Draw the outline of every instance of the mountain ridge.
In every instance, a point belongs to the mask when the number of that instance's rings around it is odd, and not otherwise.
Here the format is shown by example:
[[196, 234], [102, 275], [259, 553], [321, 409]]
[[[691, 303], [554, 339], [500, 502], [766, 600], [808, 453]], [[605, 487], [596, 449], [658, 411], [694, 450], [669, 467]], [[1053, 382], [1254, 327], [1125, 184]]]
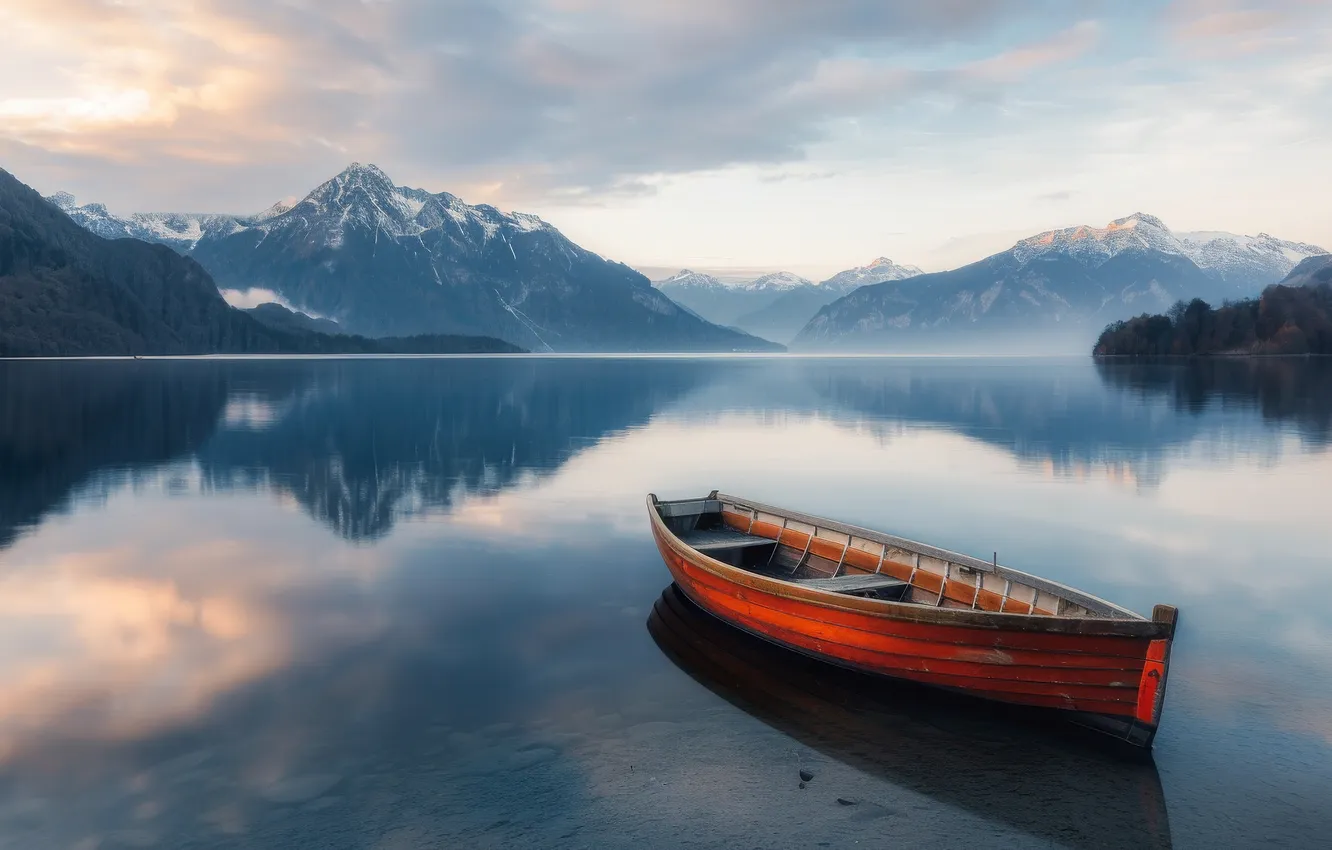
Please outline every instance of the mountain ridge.
[[[200, 221], [197, 239], [176, 238], [173, 242], [206, 268], [221, 289], [270, 289], [298, 311], [328, 317], [350, 332], [373, 337], [401, 337], [429, 334], [493, 336], [522, 347], [545, 351], [779, 350], [780, 346], [709, 322], [680, 308], [637, 272], [576, 245], [538, 216], [466, 203], [452, 194], [396, 185], [380, 167], [357, 162], [322, 183], [291, 205], [282, 201], [258, 215]], [[156, 231], [145, 226], [129, 234], [164, 241]], [[115, 222], [98, 221], [97, 226], [112, 228]]]
[[1032, 350], [1085, 351], [1085, 340], [1108, 322], [1146, 311], [1163, 310], [1176, 300], [1201, 297], [1218, 301], [1251, 295], [1288, 273], [1295, 263], [1284, 253], [1267, 249], [1278, 241], [1294, 254], [1319, 248], [1267, 238], [1260, 252], [1250, 248], [1259, 238], [1211, 235], [1205, 257], [1196, 243], [1181, 238], [1155, 216], [1137, 212], [1099, 228], [1080, 226], [1045, 232], [1020, 240], [1010, 249], [957, 269], [862, 287], [822, 308], [791, 342], [797, 349], [956, 350], [993, 351], [995, 344], [1017, 344]]
[[77, 356], [147, 354], [275, 353], [386, 353], [392, 351], [510, 351], [518, 349], [498, 341], [474, 337], [439, 337], [383, 342], [354, 337], [274, 330], [226, 303], [208, 273], [194, 260], [162, 245], [129, 238], [105, 239], [89, 231], [8, 172], [0, 168], [0, 356]]
[[757, 335], [783, 342], [791, 342], [809, 320], [824, 306], [862, 286], [887, 281], [910, 279], [923, 273], [918, 267], [900, 265], [885, 257], [880, 257], [867, 265], [841, 271], [818, 283], [804, 287], [797, 287], [782, 293], [769, 304], [737, 318], [736, 325]]
[[885, 257], [880, 257], [866, 265], [845, 270], [817, 283], [788, 271], [772, 272], [747, 281], [727, 283], [715, 277], [685, 269], [653, 284], [679, 304], [714, 322], [735, 327], [758, 336], [780, 342], [790, 340], [821, 307], [847, 292], [867, 283], [893, 279], [903, 279], [921, 273], [915, 266], [901, 266]]

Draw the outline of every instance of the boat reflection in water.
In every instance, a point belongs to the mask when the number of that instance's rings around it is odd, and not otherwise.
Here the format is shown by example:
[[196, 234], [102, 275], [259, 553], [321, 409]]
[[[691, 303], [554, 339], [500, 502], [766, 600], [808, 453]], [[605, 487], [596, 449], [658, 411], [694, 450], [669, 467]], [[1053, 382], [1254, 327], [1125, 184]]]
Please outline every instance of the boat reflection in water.
[[1155, 765], [1141, 755], [1131, 760], [1109, 754], [1094, 741], [1051, 736], [1044, 712], [958, 696], [910, 683], [875, 678], [799, 655], [742, 632], [699, 609], [673, 583], [655, 603], [647, 629], [663, 652], [690, 677], [735, 706], [816, 751], [877, 778], [1045, 840], [1072, 847], [1170, 848], [1171, 838], [1163, 793]]

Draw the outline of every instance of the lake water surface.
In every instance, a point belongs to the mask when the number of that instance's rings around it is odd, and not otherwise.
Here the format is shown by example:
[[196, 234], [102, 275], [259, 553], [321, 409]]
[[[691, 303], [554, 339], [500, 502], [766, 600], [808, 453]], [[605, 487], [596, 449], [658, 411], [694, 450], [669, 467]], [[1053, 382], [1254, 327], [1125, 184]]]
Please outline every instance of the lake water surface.
[[[1299, 360], [1099, 365], [1088, 359], [507, 359], [0, 362], [0, 848], [227, 847], [1165, 847], [1328, 846], [1332, 812], [1332, 362]], [[1178, 605], [1181, 619], [1154, 765], [1129, 762], [1002, 713], [825, 669], [735, 633], [676, 600], [648, 530], [644, 496], [691, 497], [717, 489], [999, 560], [1147, 613], [1156, 602]]]

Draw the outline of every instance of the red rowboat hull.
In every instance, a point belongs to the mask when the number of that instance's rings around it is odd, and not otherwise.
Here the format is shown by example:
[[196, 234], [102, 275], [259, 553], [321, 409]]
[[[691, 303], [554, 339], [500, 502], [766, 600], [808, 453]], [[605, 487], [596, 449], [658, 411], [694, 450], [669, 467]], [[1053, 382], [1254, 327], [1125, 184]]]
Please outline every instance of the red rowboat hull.
[[[1003, 702], [1065, 710], [1074, 719], [1140, 746], [1150, 746], [1159, 718], [1174, 622], [1157, 622], [1088, 621], [1088, 626], [1049, 616], [999, 614], [959, 617], [960, 612], [811, 591], [722, 564], [680, 542], [660, 519], [650, 500], [655, 542], [676, 584], [695, 604], [729, 624], [797, 652], [868, 673], [915, 681]], [[976, 624], [987, 617], [1000, 623]]]

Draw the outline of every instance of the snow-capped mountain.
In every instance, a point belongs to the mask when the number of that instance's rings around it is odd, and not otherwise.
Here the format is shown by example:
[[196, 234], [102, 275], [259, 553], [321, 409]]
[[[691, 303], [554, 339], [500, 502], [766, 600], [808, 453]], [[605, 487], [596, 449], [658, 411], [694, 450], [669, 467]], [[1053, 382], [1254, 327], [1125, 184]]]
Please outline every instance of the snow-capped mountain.
[[670, 277], [654, 282], [654, 286], [663, 290], [674, 289], [696, 289], [717, 290], [730, 288], [726, 283], [711, 275], [695, 272], [688, 269], [683, 269]]
[[1287, 275], [1294, 267], [1307, 258], [1327, 254], [1326, 249], [1305, 243], [1282, 240], [1265, 233], [1249, 236], [1220, 232], [1196, 232], [1180, 234], [1181, 241], [1190, 258], [1201, 268], [1223, 279], [1245, 285], [1255, 281], [1275, 282]]
[[775, 346], [732, 330], [718, 327], [671, 302], [638, 273], [577, 246], [537, 216], [503, 212], [490, 205], [468, 205], [454, 195], [395, 185], [379, 167], [355, 163], [300, 199], [288, 199], [252, 216], [140, 214], [118, 218], [98, 204], [80, 206], [66, 193], [48, 199], [84, 227], [104, 237], [130, 237], [167, 244], [199, 261], [223, 290], [270, 290], [301, 311], [332, 319], [349, 332], [379, 337], [437, 333], [494, 336], [531, 350], [768, 350]]
[[795, 289], [814, 286], [812, 282], [805, 278], [787, 271], [780, 271], [762, 276], [749, 282], [738, 284], [737, 288], [752, 292], [785, 292]]
[[493, 239], [504, 241], [509, 233], [541, 231], [557, 233], [554, 228], [534, 216], [518, 213], [503, 213], [489, 205], [471, 206], [449, 193], [432, 194], [426, 191], [397, 185], [377, 166], [355, 163], [293, 204], [281, 202], [247, 221], [248, 229], [266, 234], [300, 231], [316, 237], [327, 247], [339, 247], [351, 231], [369, 231], [376, 237], [416, 237], [433, 230], [444, 230], [451, 240], [473, 247]]
[[283, 200], [276, 202], [271, 206], [263, 211], [253, 216], [249, 217], [249, 221], [254, 222], [260, 222], [265, 221], [287, 212], [295, 206], [300, 200], [300, 198], [290, 197]]
[[922, 274], [922, 270], [913, 265], [900, 265], [886, 257], [879, 257], [868, 265], [844, 270], [824, 281], [819, 285], [844, 294], [861, 286], [891, 280], [902, 280]]
[[1013, 250], [1016, 260], [1024, 263], [1052, 253], [1060, 253], [1093, 267], [1127, 251], [1150, 251], [1185, 257], [1213, 277], [1231, 284], [1242, 294], [1256, 294], [1263, 286], [1281, 280], [1300, 260], [1328, 252], [1317, 246], [1282, 240], [1267, 234], [1248, 236], [1219, 232], [1174, 233], [1157, 217], [1140, 213], [1113, 221], [1102, 228], [1083, 226], [1043, 233], [1018, 242]]
[[794, 339], [799, 347], [935, 349], [994, 348], [999, 337], [1030, 349], [1083, 350], [1106, 323], [1145, 312], [1162, 312], [1178, 299], [1200, 297], [1211, 302], [1254, 295], [1289, 272], [1299, 257], [1323, 252], [1318, 248], [1264, 236], [1244, 237], [1218, 233], [1176, 235], [1159, 218], [1139, 212], [1099, 228], [1083, 226], [1051, 231], [1019, 241], [1012, 249], [955, 270], [865, 286], [823, 308]]
[[229, 215], [161, 213], [137, 213], [127, 217], [116, 216], [100, 203], [79, 204], [71, 193], [59, 192], [46, 198], [84, 228], [104, 238], [131, 238], [166, 244], [183, 253], [190, 252], [206, 232], [224, 233], [232, 231], [240, 226], [237, 218]]
[[784, 343], [791, 340], [822, 307], [861, 286], [891, 280], [901, 280], [921, 274], [921, 270], [914, 266], [902, 266], [885, 257], [880, 257], [868, 265], [842, 271], [819, 283], [791, 287], [767, 305], [737, 318], [734, 325], [748, 332], [764, 338]]
[[749, 281], [729, 283], [712, 276], [684, 269], [670, 277], [656, 282], [656, 286], [674, 301], [710, 321], [727, 326], [736, 326], [739, 318], [769, 305], [784, 294], [796, 290], [816, 287], [809, 280], [789, 272], [782, 271], [764, 275]]
[[212, 274], [221, 289], [269, 289], [303, 312], [331, 318], [350, 331], [376, 337], [445, 333], [493, 336], [533, 350], [719, 350], [771, 348], [762, 341], [711, 324], [681, 309], [635, 271], [581, 248], [537, 216], [503, 212], [490, 205], [468, 205], [454, 195], [398, 186], [377, 166], [355, 163], [292, 205], [281, 204], [226, 229], [205, 229], [189, 253]]

